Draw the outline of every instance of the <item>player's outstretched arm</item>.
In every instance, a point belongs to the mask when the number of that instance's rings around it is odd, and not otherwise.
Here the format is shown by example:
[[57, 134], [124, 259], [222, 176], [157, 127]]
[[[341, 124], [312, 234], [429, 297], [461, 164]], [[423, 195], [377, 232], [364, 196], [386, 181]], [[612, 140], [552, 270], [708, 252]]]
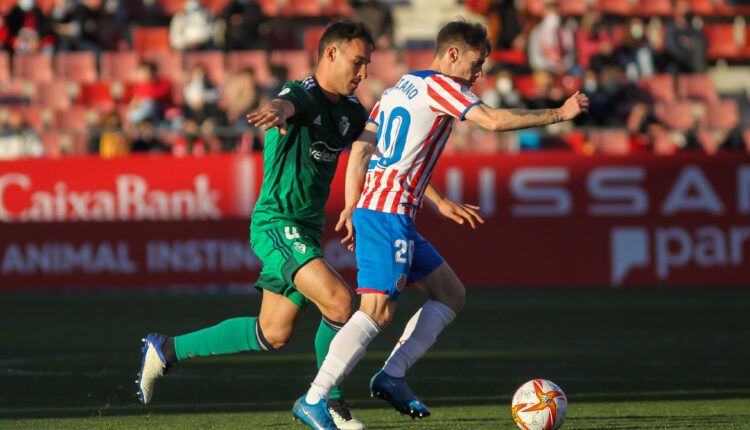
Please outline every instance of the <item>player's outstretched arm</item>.
[[352, 221], [352, 215], [364, 187], [366, 173], [372, 156], [376, 148], [376, 142], [377, 126], [372, 123], [368, 123], [365, 129], [356, 141], [352, 144], [352, 148], [350, 153], [346, 171], [345, 186], [345, 205], [335, 229], [337, 232], [346, 226], [347, 232], [346, 236], [341, 240], [342, 244], [346, 245], [348, 250], [353, 251], [355, 246], [354, 239], [354, 231]]
[[476, 228], [478, 224], [483, 224], [485, 221], [481, 215], [479, 206], [460, 203], [454, 201], [446, 197], [435, 187], [430, 182], [425, 191], [425, 196], [435, 204], [442, 215], [461, 225], [466, 221], [472, 229]]
[[507, 131], [547, 125], [573, 119], [583, 112], [588, 111], [589, 101], [587, 95], [577, 92], [566, 100], [562, 107], [555, 109], [540, 109], [536, 110], [520, 109], [498, 109], [489, 107], [483, 104], [479, 104], [468, 111], [465, 118], [488, 130], [495, 131]]
[[283, 135], [286, 133], [285, 126], [287, 119], [294, 115], [295, 111], [295, 105], [288, 100], [278, 99], [273, 99], [261, 107], [258, 111], [248, 114], [246, 118], [248, 122], [264, 131], [272, 127], [279, 127], [279, 132]]

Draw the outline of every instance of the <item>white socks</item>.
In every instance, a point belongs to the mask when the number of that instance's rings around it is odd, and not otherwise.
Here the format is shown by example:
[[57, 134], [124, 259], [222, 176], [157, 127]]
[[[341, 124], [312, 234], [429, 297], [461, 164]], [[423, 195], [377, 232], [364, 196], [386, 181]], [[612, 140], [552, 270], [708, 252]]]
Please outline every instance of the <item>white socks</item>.
[[316, 404], [322, 399], [327, 400], [330, 390], [341, 382], [344, 377], [349, 373], [364, 355], [367, 347], [372, 340], [380, 332], [380, 327], [365, 312], [357, 311], [351, 318], [339, 331], [331, 342], [328, 353], [322, 364], [316, 377], [306, 397], [306, 402], [310, 404]]
[[406, 370], [412, 366], [435, 342], [438, 335], [455, 317], [455, 313], [447, 306], [435, 300], [428, 300], [415, 314], [408, 322], [402, 335], [391, 355], [386, 361], [384, 372], [393, 377], [404, 377]]

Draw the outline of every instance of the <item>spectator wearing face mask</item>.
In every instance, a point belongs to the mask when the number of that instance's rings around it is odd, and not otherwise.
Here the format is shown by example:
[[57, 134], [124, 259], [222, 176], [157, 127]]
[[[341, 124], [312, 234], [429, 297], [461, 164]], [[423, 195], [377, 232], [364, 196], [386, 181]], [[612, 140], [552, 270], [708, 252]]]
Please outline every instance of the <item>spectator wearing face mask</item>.
[[684, 1], [678, 1], [675, 6], [674, 13], [674, 20], [667, 25], [665, 41], [665, 48], [670, 62], [669, 67], [671, 73], [701, 73], [705, 71], [707, 64], [706, 56], [707, 42], [702, 32], [693, 27], [688, 16], [690, 5]]
[[617, 51], [617, 55], [620, 67], [625, 70], [628, 79], [632, 82], [644, 77], [653, 76], [655, 68], [653, 50], [648, 40], [645, 35], [645, 29], [643, 21], [639, 18], [631, 18], [628, 25], [628, 30], [625, 39]]
[[49, 25], [40, 8], [36, 5], [34, 0], [19, 0], [17, 4], [11, 10], [7, 16], [5, 22], [8, 28], [8, 44], [11, 51], [16, 54], [52, 53], [54, 46], [54, 37], [50, 29]]
[[198, 0], [187, 0], [184, 9], [174, 15], [170, 23], [169, 30], [169, 39], [171, 47], [175, 50], [195, 50], [210, 49], [213, 43], [212, 38], [214, 33], [213, 24], [213, 18], [210, 12], [200, 4]]
[[545, 8], [544, 16], [541, 22], [533, 28], [529, 37], [528, 49], [529, 53], [529, 64], [534, 71], [545, 71], [557, 75], [563, 75], [571, 70], [575, 63], [575, 39], [571, 30], [561, 24], [561, 19], [558, 8], [554, 2], [549, 2]]

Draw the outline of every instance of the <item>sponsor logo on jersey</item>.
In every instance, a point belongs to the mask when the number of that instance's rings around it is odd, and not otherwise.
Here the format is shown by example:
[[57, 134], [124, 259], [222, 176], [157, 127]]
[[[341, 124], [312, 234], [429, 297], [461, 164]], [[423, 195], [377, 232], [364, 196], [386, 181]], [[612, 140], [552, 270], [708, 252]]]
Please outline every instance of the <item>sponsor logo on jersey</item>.
[[310, 157], [318, 162], [331, 163], [337, 160], [338, 153], [340, 153], [343, 148], [333, 148], [329, 146], [323, 141], [315, 141], [311, 146], [309, 153]]
[[320, 126], [322, 125], [322, 120], [321, 115], [319, 115], [314, 119], [313, 124]]
[[396, 286], [398, 291], [403, 291], [406, 286], [406, 282], [407, 280], [406, 275], [402, 273], [399, 278], [396, 282]]
[[300, 253], [304, 254], [306, 251], [306, 246], [304, 243], [297, 241], [294, 244], [295, 250]]
[[350, 127], [350, 125], [349, 118], [346, 116], [342, 116], [339, 124], [340, 130], [342, 136], [346, 135]]

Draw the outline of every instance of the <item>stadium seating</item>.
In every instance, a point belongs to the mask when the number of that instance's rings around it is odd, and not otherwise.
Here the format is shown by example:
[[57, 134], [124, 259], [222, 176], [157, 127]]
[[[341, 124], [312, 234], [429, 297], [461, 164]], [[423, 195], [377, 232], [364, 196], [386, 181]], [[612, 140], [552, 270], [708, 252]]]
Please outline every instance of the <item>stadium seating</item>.
[[731, 24], [713, 24], [711, 25], [706, 25], [703, 30], [708, 43], [707, 57], [712, 60], [723, 58], [736, 58], [739, 54], [739, 47], [735, 41], [734, 26]]
[[305, 50], [278, 50], [271, 52], [270, 61], [272, 65], [282, 66], [286, 67], [288, 73], [288, 77], [290, 80], [297, 79], [301, 79], [310, 75], [311, 71], [311, 63], [308, 54]]
[[168, 27], [137, 27], [132, 30], [132, 37], [133, 49], [137, 52], [141, 54], [152, 52], [162, 53], [171, 51], [169, 40], [169, 31]]
[[43, 83], [38, 85], [37, 92], [37, 100], [40, 105], [55, 110], [62, 110], [69, 109], [71, 105], [71, 83], [63, 80], [56, 79], [54, 82]]
[[257, 50], [259, 51], [237, 51], [229, 52], [226, 56], [226, 67], [228, 71], [234, 73], [246, 68], [252, 68], [255, 73], [255, 79], [260, 85], [264, 85], [268, 84], [271, 78], [269, 68], [269, 64], [266, 52]]
[[712, 129], [724, 131], [728, 131], [733, 129], [738, 126], [740, 122], [740, 118], [738, 102], [736, 100], [728, 99], [723, 100], [717, 100], [715, 103], [708, 105], [706, 109], [708, 126]]
[[133, 51], [126, 51], [124, 52], [105, 52], [101, 54], [101, 64], [100, 77], [102, 80], [113, 81], [134, 82], [137, 78], [137, 70], [140, 60], [137, 52]]
[[97, 81], [98, 77], [96, 62], [96, 56], [94, 52], [62, 52], [55, 55], [55, 73], [58, 78], [62, 77], [80, 83], [93, 83]]
[[205, 67], [209, 79], [214, 85], [218, 85], [225, 81], [225, 56], [223, 51], [202, 51], [200, 52], [189, 52], [184, 55], [184, 62], [185, 60], [184, 70], [187, 74], [195, 66], [200, 64]]
[[54, 72], [52, 62], [52, 56], [44, 54], [29, 54], [25, 55], [18, 55], [13, 58], [13, 77], [16, 79], [23, 79], [37, 83], [44, 82], [51, 82], [54, 78]]

